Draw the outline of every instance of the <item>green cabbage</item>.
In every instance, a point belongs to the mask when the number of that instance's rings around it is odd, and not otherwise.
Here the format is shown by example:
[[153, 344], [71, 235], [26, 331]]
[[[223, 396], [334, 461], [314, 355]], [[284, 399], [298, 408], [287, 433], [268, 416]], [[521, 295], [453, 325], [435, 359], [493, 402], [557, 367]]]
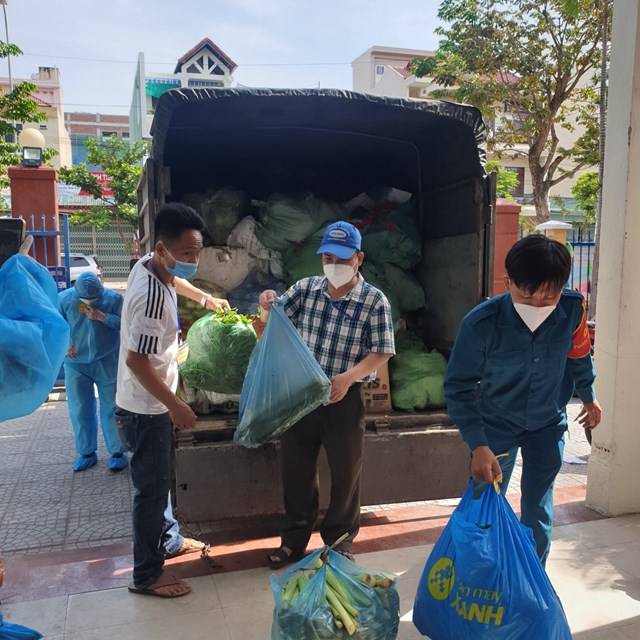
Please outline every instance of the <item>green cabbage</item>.
[[186, 362], [179, 366], [180, 374], [192, 388], [226, 394], [240, 394], [251, 353], [257, 342], [257, 337], [249, 319], [231, 310], [218, 310], [203, 317], [195, 322], [189, 330], [187, 340], [189, 352]]

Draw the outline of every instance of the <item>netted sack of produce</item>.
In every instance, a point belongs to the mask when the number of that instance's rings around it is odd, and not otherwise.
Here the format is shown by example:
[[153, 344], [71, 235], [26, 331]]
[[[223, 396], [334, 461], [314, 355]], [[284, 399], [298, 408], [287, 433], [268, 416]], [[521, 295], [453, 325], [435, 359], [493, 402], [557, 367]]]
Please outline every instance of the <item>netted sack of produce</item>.
[[391, 386], [391, 397], [394, 408], [407, 411], [422, 410], [426, 408], [441, 408], [445, 406], [444, 393], [444, 375], [446, 367], [446, 360], [436, 349], [430, 352], [415, 350], [408, 350], [400, 352], [389, 361], [389, 367]]
[[195, 401], [196, 390], [189, 386], [184, 379], [180, 375], [178, 386], [176, 392], [177, 397], [184, 401], [187, 404], [192, 405]]
[[206, 392], [202, 390], [197, 390], [195, 393], [194, 400], [190, 405], [194, 412], [199, 415], [206, 415], [210, 414], [214, 412], [216, 408], [215, 404], [206, 396]]
[[238, 425], [234, 434], [234, 443], [249, 448], [260, 446], [277, 438], [301, 418], [329, 400], [331, 383], [285, 313], [280, 300], [276, 299], [263, 334], [251, 357], [241, 394]]
[[382, 292], [387, 299], [390, 305], [394, 327], [396, 327], [400, 319], [400, 307], [398, 298], [391, 288], [381, 272], [381, 268], [367, 261], [365, 256], [365, 261], [361, 267], [360, 272], [366, 282]]
[[394, 338], [396, 350], [396, 354], [406, 351], [411, 350], [420, 352], [425, 350], [425, 344], [421, 338], [407, 328], [401, 328], [395, 331]]
[[413, 203], [410, 202], [388, 213], [380, 213], [363, 220], [357, 224], [362, 231], [362, 250], [365, 254], [366, 259], [377, 264], [391, 263], [405, 270], [412, 270], [420, 262], [422, 254], [421, 249], [420, 236], [416, 223]]
[[380, 266], [384, 280], [388, 285], [390, 289], [397, 296], [400, 312], [407, 312], [417, 311], [426, 307], [426, 300], [424, 290], [415, 275], [409, 271], [405, 271], [389, 263]]
[[189, 192], [182, 195], [182, 202], [196, 210], [203, 218], [207, 215], [211, 193], [212, 192], [205, 193]]
[[316, 253], [321, 244], [322, 238], [327, 225], [323, 225], [320, 229], [315, 232], [303, 243], [290, 244], [282, 253], [284, 278], [285, 284], [289, 287], [304, 278], [312, 276], [323, 276], [322, 256]]
[[268, 260], [270, 272], [277, 278], [283, 280], [283, 275], [282, 258], [280, 252], [268, 248], [259, 240], [256, 234], [256, 230], [259, 224], [253, 216], [246, 216], [232, 230], [226, 242], [227, 246], [243, 248], [253, 257], [263, 260]]
[[258, 312], [258, 299], [260, 294], [264, 291], [268, 289], [276, 291], [276, 295], [282, 295], [286, 289], [284, 283], [273, 276], [257, 268], [250, 272], [241, 285], [229, 292], [228, 299], [231, 307], [236, 308], [241, 314], [254, 314]]
[[213, 245], [224, 245], [233, 229], [241, 219], [251, 212], [251, 200], [247, 194], [233, 187], [223, 187], [215, 192], [211, 197], [203, 215]]
[[325, 223], [342, 219], [343, 207], [337, 203], [321, 200], [310, 194], [284, 194], [274, 193], [260, 207], [260, 219], [261, 225], [256, 228], [256, 234], [259, 240], [270, 249], [281, 251], [287, 248], [290, 243], [301, 242], [305, 240]]
[[179, 372], [190, 387], [227, 394], [236, 394], [240, 393], [251, 354], [257, 342], [256, 335], [248, 318], [232, 310], [219, 310], [208, 314], [194, 323], [190, 329], [187, 337], [188, 355], [185, 362], [179, 366]]
[[[201, 306], [200, 301], [196, 301], [182, 296], [177, 296], [179, 316], [182, 322], [191, 324], [205, 315], [210, 312], [206, 308]], [[214, 284], [208, 281], [199, 279], [195, 279], [190, 281], [194, 286], [211, 295], [216, 298], [226, 299], [226, 293]]]
[[399, 598], [396, 586], [396, 577], [386, 573], [365, 569], [326, 547], [311, 554], [279, 576], [271, 575], [271, 587], [275, 602], [271, 640], [315, 640], [320, 639], [393, 640], [397, 638], [399, 623]]
[[217, 413], [238, 413], [240, 396], [239, 394], [222, 394], [214, 392], [201, 390], [200, 393], [205, 396], [213, 406], [213, 411]]

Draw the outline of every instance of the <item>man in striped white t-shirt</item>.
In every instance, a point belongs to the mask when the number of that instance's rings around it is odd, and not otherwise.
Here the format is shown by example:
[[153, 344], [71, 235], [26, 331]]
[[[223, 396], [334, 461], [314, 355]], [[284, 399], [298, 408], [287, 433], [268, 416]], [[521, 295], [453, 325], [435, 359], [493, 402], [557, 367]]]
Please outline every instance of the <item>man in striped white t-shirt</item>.
[[178, 382], [179, 321], [176, 294], [200, 301], [209, 310], [228, 306], [227, 301], [213, 298], [190, 284], [186, 279], [195, 275], [202, 246], [203, 219], [192, 209], [182, 204], [172, 202], [158, 212], [154, 227], [155, 251], [137, 262], [130, 273], [122, 313], [116, 404], [116, 421], [120, 438], [132, 454], [130, 465], [134, 488], [133, 523], [134, 566], [131, 592], [162, 597], [178, 597], [191, 592], [189, 585], [163, 570], [165, 555], [173, 556], [204, 549], [203, 543], [181, 536], [171, 508], [170, 495], [174, 464], [174, 429], [194, 428], [196, 417], [191, 408], [175, 395]]

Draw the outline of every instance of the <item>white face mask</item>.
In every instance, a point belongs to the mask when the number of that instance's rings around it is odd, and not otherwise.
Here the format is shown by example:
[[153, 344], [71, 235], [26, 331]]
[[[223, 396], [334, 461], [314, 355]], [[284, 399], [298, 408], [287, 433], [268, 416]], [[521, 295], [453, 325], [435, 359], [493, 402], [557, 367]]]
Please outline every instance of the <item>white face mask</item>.
[[97, 298], [87, 298], [79, 297], [80, 301], [85, 304], [90, 305], [96, 302]]
[[530, 330], [533, 332], [544, 322], [555, 309], [557, 305], [550, 306], [538, 307], [514, 302], [514, 308], [518, 314]]
[[342, 264], [324, 264], [323, 269], [325, 275], [334, 288], [338, 289], [350, 282], [355, 274], [354, 266]]

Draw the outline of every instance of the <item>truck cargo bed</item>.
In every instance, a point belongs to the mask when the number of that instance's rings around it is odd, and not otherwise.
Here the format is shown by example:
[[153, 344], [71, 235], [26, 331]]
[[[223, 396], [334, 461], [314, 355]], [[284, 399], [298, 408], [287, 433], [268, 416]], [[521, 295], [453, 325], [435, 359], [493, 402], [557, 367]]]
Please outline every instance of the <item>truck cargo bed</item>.
[[[199, 419], [196, 430], [181, 433], [176, 452], [176, 496], [179, 514], [190, 522], [220, 523], [228, 520], [254, 518], [265, 523], [263, 534], [267, 534], [274, 517], [282, 513], [279, 446], [277, 442], [254, 450], [233, 445], [232, 438], [236, 417], [222, 414]], [[412, 414], [395, 412], [368, 415], [362, 483], [362, 506], [447, 498], [461, 495], [468, 481], [468, 451], [446, 413], [435, 411]], [[319, 461], [321, 509], [327, 506], [330, 489], [327, 461], [322, 450]]]

